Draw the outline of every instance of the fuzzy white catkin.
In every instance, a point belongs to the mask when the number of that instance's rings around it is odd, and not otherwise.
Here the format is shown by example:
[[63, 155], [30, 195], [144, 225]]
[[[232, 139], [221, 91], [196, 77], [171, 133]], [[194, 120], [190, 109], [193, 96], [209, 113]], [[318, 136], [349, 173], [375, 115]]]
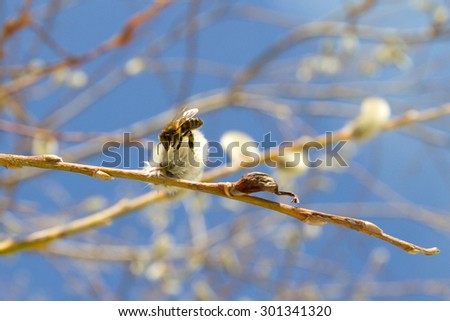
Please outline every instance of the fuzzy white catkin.
[[[194, 146], [192, 150], [189, 146], [187, 136], [183, 137], [181, 146], [176, 153], [174, 148], [170, 145], [168, 150], [165, 150], [162, 144], [159, 144], [153, 154], [153, 159], [157, 166], [162, 163], [169, 164], [179, 164], [170, 166], [171, 169], [167, 172], [167, 176], [174, 178], [195, 181], [201, 180], [207, 159], [208, 147], [208, 143], [202, 132], [198, 130], [191, 130], [194, 138]], [[179, 194], [183, 189], [175, 187], [162, 185], [162, 190], [171, 194]], [[162, 173], [150, 166], [145, 169], [149, 175], [161, 175]]]
[[284, 155], [280, 155], [277, 160], [277, 169], [285, 173], [290, 176], [299, 176], [304, 174], [308, 169], [308, 167], [304, 158], [303, 152], [297, 151], [285, 150]]
[[69, 74], [66, 80], [66, 81], [67, 86], [74, 88], [81, 88], [85, 87], [88, 83], [89, 79], [88, 75], [83, 71], [79, 70], [75, 70], [70, 73]]
[[134, 76], [139, 74], [144, 71], [146, 67], [146, 63], [144, 59], [139, 57], [134, 57], [126, 62], [124, 66], [124, 70], [126, 74], [130, 76]]
[[221, 136], [220, 142], [223, 148], [231, 159], [232, 164], [237, 164], [253, 162], [255, 160], [254, 157], [259, 154], [258, 148], [254, 139], [250, 136], [243, 132], [237, 131], [228, 131]]
[[361, 106], [360, 113], [353, 122], [349, 123], [349, 127], [355, 139], [367, 139], [372, 137], [376, 135], [383, 127], [389, 119], [391, 114], [391, 110], [389, 105], [387, 101], [382, 98], [378, 97], [368, 97], [362, 102]]
[[32, 151], [33, 155], [58, 154], [59, 148], [58, 140], [54, 137], [46, 137], [42, 135], [38, 134], [33, 138], [32, 143]]
[[291, 189], [294, 188], [294, 181], [300, 176], [306, 173], [308, 169], [308, 166], [304, 157], [303, 153], [299, 151], [293, 151], [285, 150], [283, 156], [279, 156], [277, 160], [276, 176], [280, 185], [287, 189]]

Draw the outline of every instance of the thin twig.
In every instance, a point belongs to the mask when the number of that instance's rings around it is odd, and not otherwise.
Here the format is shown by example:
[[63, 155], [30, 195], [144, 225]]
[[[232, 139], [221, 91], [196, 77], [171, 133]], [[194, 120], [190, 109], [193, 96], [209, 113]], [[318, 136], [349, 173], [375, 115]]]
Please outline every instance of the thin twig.
[[16, 92], [30, 86], [35, 83], [43, 77], [55, 71], [80, 65], [95, 59], [115, 49], [128, 45], [133, 39], [138, 28], [148, 21], [152, 19], [166, 7], [172, 3], [172, 0], [161, 0], [153, 3], [146, 9], [138, 13], [129, 19], [118, 33], [111, 38], [90, 51], [79, 56], [75, 56], [56, 62], [34, 72], [26, 74], [13, 80], [8, 83], [3, 85], [2, 91], [0, 91], [0, 97]]
[[[54, 155], [32, 156], [26, 156], [6, 154], [0, 154], [0, 165], [10, 168], [19, 168], [26, 166], [73, 172], [87, 175], [104, 180], [109, 180], [114, 177], [137, 180], [150, 183], [169, 185], [216, 195], [227, 198], [227, 188], [232, 183], [210, 183], [176, 180], [161, 176], [155, 176], [149, 177], [146, 172], [139, 170], [126, 170], [64, 162], [60, 157]], [[61, 225], [42, 230], [31, 234], [23, 238], [10, 238], [0, 242], [0, 254], [8, 254], [22, 250], [44, 246], [54, 240], [77, 234], [86, 230], [109, 224], [112, 220], [133, 210], [141, 209], [151, 202], [164, 198], [164, 194], [152, 193], [132, 199], [122, 199], [112, 207], [86, 217]], [[380, 239], [390, 243], [412, 254], [434, 255], [439, 253], [439, 249], [435, 247], [431, 248], [424, 248], [384, 233], [381, 228], [370, 222], [362, 220], [325, 213], [303, 208], [299, 208], [249, 195], [231, 197], [233, 199], [282, 213], [288, 215], [308, 224], [319, 225], [329, 223], [345, 227]]]
[[385, 28], [375, 28], [370, 26], [356, 25], [347, 22], [325, 21], [320, 21], [299, 26], [271, 46], [265, 51], [261, 53], [258, 57], [239, 73], [231, 87], [231, 92], [236, 92], [241, 91], [244, 85], [261, 73], [263, 69], [279, 55], [303, 41], [319, 37], [342, 37], [348, 30], [354, 31], [358, 38], [369, 41], [382, 42], [388, 42], [395, 39], [402, 43], [414, 45], [419, 44], [439, 36], [443, 36], [448, 34], [448, 29], [435, 34], [433, 28], [429, 28], [401, 31]]

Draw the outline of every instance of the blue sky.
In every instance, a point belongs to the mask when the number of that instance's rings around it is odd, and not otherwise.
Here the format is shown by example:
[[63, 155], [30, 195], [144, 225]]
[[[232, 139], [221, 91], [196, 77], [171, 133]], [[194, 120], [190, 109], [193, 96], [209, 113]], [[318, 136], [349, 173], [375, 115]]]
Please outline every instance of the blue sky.
[[[214, 289], [224, 289], [223, 299], [241, 299], [268, 300], [280, 297], [281, 289], [307, 289], [310, 284], [322, 299], [355, 299], [356, 288], [368, 280], [382, 286], [397, 284], [400, 294], [393, 297], [381, 290], [373, 292], [369, 299], [449, 299], [448, 289], [440, 293], [427, 290], [426, 285], [441, 283], [450, 287], [450, 267], [448, 227], [449, 189], [448, 118], [383, 133], [373, 139], [355, 144], [348, 169], [341, 171], [311, 171], [295, 180], [294, 188], [304, 207], [369, 220], [380, 226], [387, 233], [425, 247], [439, 246], [441, 253], [436, 256], [410, 255], [380, 240], [336, 226], [325, 226], [318, 237], [307, 239], [304, 224], [279, 214], [240, 204], [229, 204], [215, 196], [193, 197], [175, 204], [157, 205], [125, 216], [100, 229], [63, 240], [61, 245], [82, 243], [116, 245], [143, 246], [151, 250], [162, 234], [153, 225], [159, 213], [167, 213], [168, 226], [166, 231], [177, 245], [194, 242], [189, 226], [196, 215], [188, 212], [194, 201], [205, 207], [203, 217], [207, 229], [222, 229], [231, 237], [210, 248], [206, 255], [214, 262], [219, 252], [232, 249], [246, 272], [255, 277], [265, 261], [272, 269], [267, 274], [272, 283], [246, 279], [246, 274], [236, 275], [213, 264], [179, 280], [181, 289], [175, 294], [163, 292], [161, 280], [148, 279], [154, 262], [146, 262], [146, 273], [132, 273], [135, 262], [88, 262], [50, 253], [29, 251], [0, 258], [0, 298], [4, 300], [48, 299], [53, 300], [120, 299], [196, 299], [195, 286], [205, 281]], [[184, 36], [166, 44], [167, 34], [176, 28], [186, 28], [186, 10], [190, 9], [188, 1], [177, 1], [161, 12], [155, 20], [139, 29], [132, 44], [75, 68], [89, 76], [88, 85], [82, 88], [59, 86], [53, 89], [54, 79], [46, 78], [23, 93], [31, 125], [37, 126], [54, 110], [83, 105], [83, 99], [91, 100], [79, 114], [55, 128], [57, 132], [107, 133], [151, 118], [179, 104], [183, 104], [207, 93], [227, 89], [237, 74], [263, 52], [299, 25], [328, 19], [345, 21], [342, 9], [348, 2], [310, 1], [202, 1], [199, 9], [206, 25], [187, 42]], [[229, 106], [218, 111], [199, 113], [204, 122], [202, 129], [207, 139], [217, 141], [228, 130], [239, 130], [259, 140], [268, 132], [278, 141], [295, 139], [302, 135], [316, 135], [341, 128], [358, 112], [361, 101], [367, 96], [380, 95], [390, 103], [394, 117], [411, 108], [422, 109], [441, 106], [449, 101], [449, 92], [442, 84], [448, 83], [449, 66], [439, 58], [448, 56], [449, 45], [447, 39], [404, 48], [412, 64], [404, 68], [383, 65], [375, 74], [367, 75], [358, 72], [359, 63], [372, 61], [377, 43], [360, 41], [357, 54], [343, 62], [344, 70], [336, 75], [319, 74], [308, 82], [295, 78], [295, 71], [304, 59], [318, 54], [328, 46], [339, 45], [340, 38], [315, 38], [303, 42], [282, 53], [246, 86], [249, 91], [266, 95], [291, 107], [292, 116], [287, 119], [275, 119], [272, 114], [241, 106]], [[54, 215], [59, 223], [88, 215], [85, 204], [86, 199], [100, 200], [109, 206], [123, 197], [136, 197], [152, 189], [141, 182], [118, 180], [106, 182], [66, 172], [40, 176], [25, 182], [15, 192], [15, 197], [34, 209], [32, 215], [46, 220], [44, 227]], [[49, 33], [60, 46], [70, 53], [82, 54], [115, 35], [132, 15], [146, 7], [147, 1], [97, 1], [69, 2], [68, 7], [57, 14]], [[393, 4], [382, 2], [358, 20], [361, 24], [403, 30], [426, 27], [428, 16], [404, 0]], [[31, 50], [35, 35], [27, 30], [17, 36], [20, 41], [8, 43], [8, 54], [0, 67], [26, 63], [33, 59], [48, 62], [60, 59], [45, 46]], [[255, 243], [241, 248], [231, 238], [240, 219], [255, 224]], [[22, 236], [42, 228], [33, 218], [9, 208], [3, 215], [21, 226], [17, 235]], [[2, 131], [3, 153], [30, 154], [26, 139]], [[136, 57], [142, 57], [153, 67], [135, 76], [123, 75], [124, 64]], [[299, 228], [299, 247], [288, 249], [279, 246], [284, 232]], [[190, 42], [194, 42], [194, 73], [187, 73], [185, 60]], [[5, 1], [1, 20], [16, 13], [18, 1]], [[100, 152], [78, 162], [98, 165], [106, 159]], [[80, 146], [82, 142], [60, 142], [59, 153]], [[172, 273], [181, 273], [184, 260], [174, 260], [169, 262]], [[430, 222], [424, 209], [439, 214], [443, 224]], [[401, 294], [402, 284], [417, 282], [417, 289]], [[48, 2], [38, 0], [33, 6], [37, 17]], [[423, 139], [433, 135], [440, 138], [440, 146], [432, 146]], [[0, 230], [2, 238], [15, 233], [5, 223]], [[262, 8], [274, 21], [256, 16], [256, 7]], [[326, 113], [321, 116], [313, 115], [314, 106], [324, 106]], [[262, 166], [255, 170], [276, 174], [274, 170]], [[334, 285], [339, 293], [336, 298], [329, 294]], [[142, 140], [156, 140], [157, 131]], [[4, 113], [2, 119], [13, 120], [12, 114]], [[243, 172], [222, 179], [238, 179]], [[109, 86], [106, 94], [93, 97]], [[289, 298], [308, 298], [303, 293]], [[378, 256], [387, 260], [377, 266]], [[7, 178], [10, 172], [4, 169], [0, 173]], [[11, 55], [15, 46], [19, 47], [17, 55]], [[342, 94], [346, 90], [355, 90], [351, 95]], [[345, 88], [333, 92], [329, 88]]]

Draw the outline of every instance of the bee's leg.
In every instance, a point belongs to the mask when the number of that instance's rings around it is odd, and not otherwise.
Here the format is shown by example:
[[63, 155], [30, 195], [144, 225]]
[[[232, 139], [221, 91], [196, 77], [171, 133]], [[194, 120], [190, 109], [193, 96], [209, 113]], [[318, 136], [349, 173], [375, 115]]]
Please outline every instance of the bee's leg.
[[180, 148], [181, 140], [180, 134], [177, 131], [172, 138], [172, 142], [171, 146], [177, 150]]
[[[186, 131], [178, 133], [179, 140], [176, 148], [177, 150], [181, 147], [183, 139], [186, 135], [192, 135], [191, 132], [192, 131], [187, 130]], [[189, 140], [190, 141], [190, 136], [188, 136]], [[190, 145], [190, 144], [189, 142], [189, 147]]]
[[178, 139], [179, 137], [178, 142], [175, 149], [178, 150], [180, 149], [182, 142], [182, 136], [178, 134], [177, 138], [178, 136]]
[[188, 139], [189, 137], [189, 147], [192, 151], [194, 147], [194, 137], [192, 132], [190, 130], [189, 134]]

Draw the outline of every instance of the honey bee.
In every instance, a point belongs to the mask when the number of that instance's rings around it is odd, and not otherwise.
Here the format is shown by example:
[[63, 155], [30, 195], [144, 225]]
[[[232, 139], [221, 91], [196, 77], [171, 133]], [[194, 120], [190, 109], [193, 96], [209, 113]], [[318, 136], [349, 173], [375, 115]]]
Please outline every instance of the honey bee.
[[163, 146], [166, 151], [168, 151], [170, 146], [176, 150], [179, 150], [184, 137], [188, 137], [188, 144], [190, 149], [193, 150], [194, 146], [194, 136], [192, 131], [199, 128], [203, 125], [203, 121], [199, 118], [195, 117], [198, 112], [198, 108], [188, 109], [187, 111], [185, 107], [182, 111], [183, 113], [180, 118], [176, 116], [169, 124], [167, 124], [161, 132], [158, 137], [160, 142]]
[[[163, 129], [158, 137], [160, 142], [153, 154], [154, 158], [153, 161], [155, 165], [148, 165], [145, 169], [148, 175], [162, 175], [173, 178], [189, 180], [200, 180], [205, 166], [208, 151], [207, 149], [208, 143], [206, 139], [199, 129], [203, 125], [203, 121], [197, 117], [198, 109], [194, 108], [186, 110], [185, 108], [168, 124]], [[169, 192], [171, 195], [180, 193], [180, 188], [163, 186], [165, 191]]]

